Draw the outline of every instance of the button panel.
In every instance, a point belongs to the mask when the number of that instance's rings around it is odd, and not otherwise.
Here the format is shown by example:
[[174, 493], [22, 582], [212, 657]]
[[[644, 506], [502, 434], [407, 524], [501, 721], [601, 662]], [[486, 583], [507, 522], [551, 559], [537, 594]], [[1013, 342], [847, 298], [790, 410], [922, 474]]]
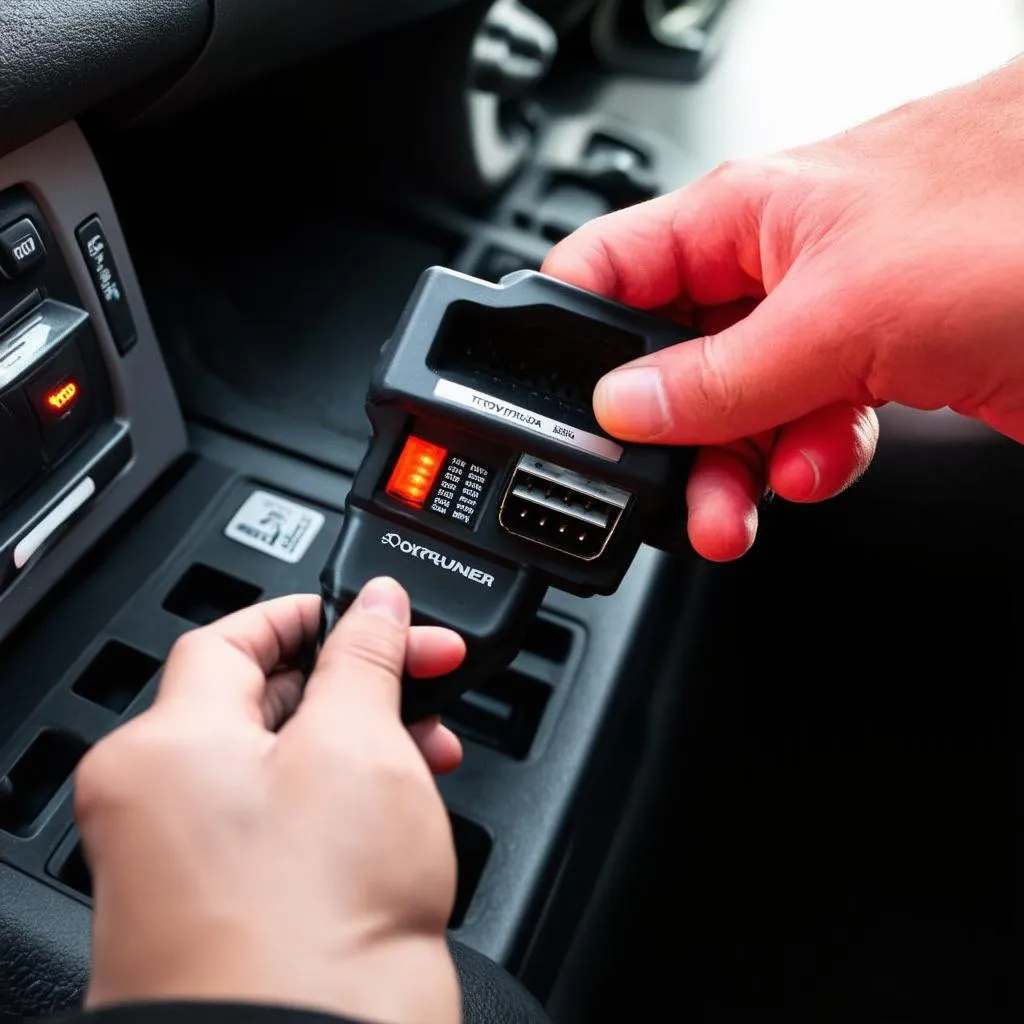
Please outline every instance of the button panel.
[[42, 367], [34, 373], [25, 385], [24, 391], [38, 423], [47, 459], [54, 461], [81, 435], [91, 422], [92, 395], [86, 368], [77, 345], [72, 339]]
[[30, 218], [24, 217], [0, 230], [0, 270], [9, 278], [17, 277], [34, 267], [45, 259], [45, 247], [38, 230]]
[[[106, 365], [86, 309], [48, 222], [27, 187], [19, 185], [0, 191], [0, 516], [8, 538], [60, 481], [65, 481], [80, 450], [92, 440], [101, 421], [113, 419], [114, 403]], [[0, 571], [0, 597], [3, 589], [3, 575]]]

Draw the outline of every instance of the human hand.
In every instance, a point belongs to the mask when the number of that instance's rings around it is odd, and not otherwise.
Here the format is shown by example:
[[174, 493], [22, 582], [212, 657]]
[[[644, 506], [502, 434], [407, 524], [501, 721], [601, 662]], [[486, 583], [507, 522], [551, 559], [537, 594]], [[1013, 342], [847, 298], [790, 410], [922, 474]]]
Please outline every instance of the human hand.
[[466, 652], [461, 638], [446, 629], [410, 627], [409, 600], [397, 582], [377, 579], [368, 586], [330, 634], [304, 690], [295, 663], [318, 629], [320, 603], [316, 597], [290, 597], [257, 605], [183, 637], [170, 654], [154, 706], [97, 744], [83, 759], [76, 777], [76, 813], [94, 885], [93, 971], [86, 1002], [90, 1008], [138, 1001], [192, 999], [288, 1004], [393, 1024], [459, 1021], [460, 991], [444, 935], [455, 894], [456, 867], [449, 820], [428, 768], [451, 770], [462, 756], [457, 739], [435, 721], [407, 731], [398, 717], [402, 665], [415, 677], [439, 676], [458, 666]]
[[1019, 61], [975, 83], [914, 102], [837, 137], [767, 158], [733, 162], [673, 194], [593, 221], [551, 250], [544, 272], [631, 305], [690, 320], [705, 337], [645, 358], [604, 378], [595, 392], [595, 411], [605, 430], [626, 440], [702, 446], [687, 486], [690, 539], [697, 551], [714, 561], [736, 558], [755, 540], [758, 503], [767, 488], [794, 502], [818, 501], [840, 492], [864, 471], [874, 454], [879, 426], [873, 407], [892, 401], [927, 411], [947, 406], [1024, 442], [1024, 252], [1019, 225], [1024, 216], [1024, 118], [1024, 65]]

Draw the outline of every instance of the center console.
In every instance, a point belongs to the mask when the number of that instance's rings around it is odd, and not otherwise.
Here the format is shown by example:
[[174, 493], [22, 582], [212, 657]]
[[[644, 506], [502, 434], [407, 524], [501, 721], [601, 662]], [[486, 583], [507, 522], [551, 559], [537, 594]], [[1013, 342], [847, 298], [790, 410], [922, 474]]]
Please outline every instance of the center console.
[[[371, 220], [350, 218], [310, 181], [311, 211], [294, 204], [269, 221], [244, 216], [210, 171], [201, 182], [208, 203], [182, 216], [199, 191], [177, 167], [145, 178], [143, 207], [129, 202], [131, 253], [95, 159], [77, 127], [68, 125], [0, 161], [0, 797], [0, 932], [11, 937], [2, 953], [34, 964], [29, 980], [11, 971], [0, 983], [0, 996], [11, 1006], [67, 1005], [87, 970], [92, 885], [73, 821], [72, 776], [80, 757], [105, 734], [149, 706], [171, 645], [187, 630], [267, 597], [318, 589], [318, 574], [339, 531], [347, 489], [367, 439], [362, 403], [369, 370], [423, 265], [438, 261], [490, 277], [539, 263], [550, 242], [606, 203], [610, 208], [655, 187], [668, 158], [643, 138], [577, 124], [550, 138], [548, 153], [485, 218], [472, 219], [422, 199]], [[615, 596], [585, 600], [551, 592], [511, 667], [452, 705], [446, 718], [467, 747], [463, 768], [439, 782], [452, 822], [460, 869], [452, 935], [507, 967], [543, 997], [594, 885], [641, 759], [651, 694], [671, 665], [692, 573], [643, 548]], [[159, 246], [146, 247], [139, 210], [159, 226]], [[584, 166], [571, 154], [579, 147], [590, 154]]]

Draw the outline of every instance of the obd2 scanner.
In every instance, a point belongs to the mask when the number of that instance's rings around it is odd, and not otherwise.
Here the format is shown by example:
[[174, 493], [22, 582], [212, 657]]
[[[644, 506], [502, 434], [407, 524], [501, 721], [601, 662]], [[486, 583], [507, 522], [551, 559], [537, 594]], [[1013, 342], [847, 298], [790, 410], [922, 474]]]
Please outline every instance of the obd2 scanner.
[[343, 530], [321, 575], [323, 599], [322, 639], [330, 631], [369, 578], [394, 576], [410, 594], [414, 623], [452, 627], [464, 637], [468, 655], [459, 669], [437, 680], [408, 682], [403, 688], [403, 720], [410, 722], [440, 711], [449, 701], [504, 669], [515, 656], [548, 586], [583, 597], [614, 593], [643, 542], [673, 553], [686, 552], [684, 491], [692, 450], [622, 443], [601, 432], [592, 411], [592, 392], [598, 380], [612, 368], [694, 336], [678, 325], [623, 306], [532, 271], [512, 273], [496, 285], [439, 267], [424, 272], [371, 377], [366, 406], [373, 437], [348, 494]]

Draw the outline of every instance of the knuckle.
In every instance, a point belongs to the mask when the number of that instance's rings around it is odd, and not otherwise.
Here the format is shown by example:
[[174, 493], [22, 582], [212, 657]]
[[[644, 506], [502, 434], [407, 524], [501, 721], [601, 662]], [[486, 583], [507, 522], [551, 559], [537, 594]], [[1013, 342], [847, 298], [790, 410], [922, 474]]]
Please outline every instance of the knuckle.
[[[161, 722], [154, 712], [150, 711], [105, 737], [89, 750], [80, 761], [75, 772], [75, 800], [76, 814], [88, 815], [103, 807], [130, 802], [156, 784], [180, 778], [204, 762], [203, 739]], [[223, 756], [223, 746], [218, 744], [217, 749], [210, 751], [215, 756]]]
[[197, 628], [189, 631], [181, 635], [175, 642], [170, 651], [169, 659], [180, 660], [190, 658], [196, 654], [201, 654], [205, 651], [207, 644], [207, 636], [203, 628]]
[[390, 747], [379, 756], [374, 766], [373, 773], [377, 785], [383, 791], [398, 799], [403, 799], [413, 796], [418, 797], [421, 790], [423, 778], [414, 760], [404, 752]]
[[745, 179], [749, 176], [753, 161], [745, 157], [738, 157], [728, 159], [718, 164], [710, 173], [710, 177], [726, 184], [732, 184]]
[[774, 170], [772, 163], [765, 158], [737, 157], [722, 162], [709, 173], [708, 181], [733, 193], [744, 192], [765, 186]]
[[89, 750], [79, 763], [75, 771], [74, 782], [74, 795], [75, 815], [80, 821], [92, 816], [108, 795], [111, 782], [118, 776], [113, 772], [108, 745], [109, 741], [104, 740]]
[[331, 772], [339, 772], [347, 778], [364, 773], [365, 761], [359, 755], [362, 737], [357, 737], [357, 742], [353, 743], [339, 726], [336, 720], [329, 716], [319, 716], [311, 720], [302, 722], [301, 741], [286, 748], [295, 763], [316, 765], [322, 768], [328, 767]]
[[874, 456], [879, 438], [879, 422], [875, 409], [870, 406], [864, 406], [856, 409], [852, 425], [853, 441], [857, 463], [865, 470]]
[[139, 777], [139, 764], [136, 752], [139, 745], [135, 737], [138, 730], [133, 724], [107, 736], [90, 749], [82, 758], [75, 771], [74, 792], [75, 812], [79, 819], [89, 817], [101, 808], [125, 800]]
[[345, 743], [343, 751], [338, 749], [340, 745], [337, 735], [333, 739], [333, 747], [346, 762], [348, 775], [356, 775], [362, 778], [365, 790], [374, 794], [374, 799], [382, 806], [388, 807], [401, 819], [419, 819], [424, 810], [424, 777], [417, 752], [397, 733], [400, 728], [396, 721], [393, 730], [386, 731], [378, 728], [368, 728], [358, 741]]
[[736, 409], [741, 400], [740, 385], [736, 375], [727, 372], [722, 338], [710, 335], [700, 346], [695, 368], [695, 386], [706, 411], [718, 417], [728, 419]]
[[395, 675], [399, 672], [404, 659], [404, 640], [398, 628], [381, 628], [381, 625], [361, 622], [352, 626], [345, 636], [344, 649], [345, 653], [358, 664], [360, 668], [391, 676]]

